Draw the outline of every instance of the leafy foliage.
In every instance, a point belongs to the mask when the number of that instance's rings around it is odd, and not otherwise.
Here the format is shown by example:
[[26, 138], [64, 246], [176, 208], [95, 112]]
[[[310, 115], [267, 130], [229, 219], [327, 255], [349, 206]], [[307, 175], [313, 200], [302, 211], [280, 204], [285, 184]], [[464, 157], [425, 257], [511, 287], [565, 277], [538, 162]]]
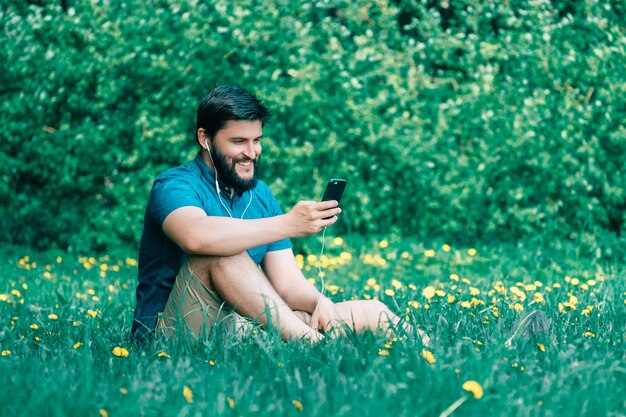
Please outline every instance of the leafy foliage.
[[216, 84], [237, 83], [256, 93], [275, 111], [274, 123], [267, 127], [262, 174], [286, 209], [302, 198], [318, 199], [328, 177], [346, 177], [349, 181], [342, 224], [346, 231], [451, 236], [467, 241], [472, 237], [512, 239], [543, 232], [568, 237], [604, 230], [619, 234], [625, 227], [626, 141], [623, 67], [626, 63], [625, 9], [620, 2], [557, 0], [499, 2], [471, 0], [370, 2], [318, 1], [309, 3], [219, 0], [214, 2], [183, 1], [137, 2], [118, 0], [83, 2], [69, 0], [60, 2], [3, 3], [0, 13], [4, 37], [0, 47], [2, 96], [0, 158], [1, 228], [10, 242], [45, 247], [56, 246], [81, 251], [133, 246], [138, 239], [145, 202], [153, 176], [194, 156], [192, 135], [196, 105]]

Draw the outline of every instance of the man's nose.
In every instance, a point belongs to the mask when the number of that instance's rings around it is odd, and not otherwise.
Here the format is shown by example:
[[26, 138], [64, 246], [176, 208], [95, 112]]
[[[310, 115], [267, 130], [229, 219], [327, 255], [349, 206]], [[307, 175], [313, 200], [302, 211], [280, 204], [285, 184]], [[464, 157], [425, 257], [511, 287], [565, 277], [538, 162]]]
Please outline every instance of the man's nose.
[[258, 155], [259, 151], [254, 143], [250, 142], [248, 142], [243, 152], [246, 157], [250, 159], [255, 159]]

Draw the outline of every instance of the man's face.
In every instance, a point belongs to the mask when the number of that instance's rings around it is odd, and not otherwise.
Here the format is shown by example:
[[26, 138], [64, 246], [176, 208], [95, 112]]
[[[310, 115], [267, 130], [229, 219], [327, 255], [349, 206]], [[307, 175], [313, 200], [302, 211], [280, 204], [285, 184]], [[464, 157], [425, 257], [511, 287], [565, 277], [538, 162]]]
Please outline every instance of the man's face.
[[258, 159], [262, 151], [260, 142], [262, 135], [262, 121], [228, 121], [224, 128], [218, 131], [213, 139], [208, 141], [211, 151], [210, 161], [216, 170], [219, 179], [227, 186], [233, 188], [239, 192], [244, 192], [254, 187], [258, 180]]

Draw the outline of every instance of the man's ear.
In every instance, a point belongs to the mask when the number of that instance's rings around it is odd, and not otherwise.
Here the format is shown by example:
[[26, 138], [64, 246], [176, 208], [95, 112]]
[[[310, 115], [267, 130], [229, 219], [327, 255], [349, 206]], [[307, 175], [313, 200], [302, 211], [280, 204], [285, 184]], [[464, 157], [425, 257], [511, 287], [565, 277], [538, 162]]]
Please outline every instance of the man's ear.
[[203, 127], [196, 130], [196, 138], [199, 145], [203, 148], [205, 148], [205, 143], [210, 141], [210, 138]]

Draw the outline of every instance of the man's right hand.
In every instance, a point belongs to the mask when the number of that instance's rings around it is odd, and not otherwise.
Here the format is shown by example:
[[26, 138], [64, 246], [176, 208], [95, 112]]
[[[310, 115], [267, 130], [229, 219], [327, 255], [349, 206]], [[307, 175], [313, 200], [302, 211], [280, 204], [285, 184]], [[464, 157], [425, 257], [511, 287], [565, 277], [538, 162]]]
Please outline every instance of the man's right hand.
[[329, 201], [318, 202], [312, 201], [299, 201], [285, 216], [292, 237], [299, 237], [306, 236], [318, 233], [324, 228], [333, 224], [338, 220], [337, 215], [341, 213], [341, 209], [338, 206], [338, 202], [334, 200]]

